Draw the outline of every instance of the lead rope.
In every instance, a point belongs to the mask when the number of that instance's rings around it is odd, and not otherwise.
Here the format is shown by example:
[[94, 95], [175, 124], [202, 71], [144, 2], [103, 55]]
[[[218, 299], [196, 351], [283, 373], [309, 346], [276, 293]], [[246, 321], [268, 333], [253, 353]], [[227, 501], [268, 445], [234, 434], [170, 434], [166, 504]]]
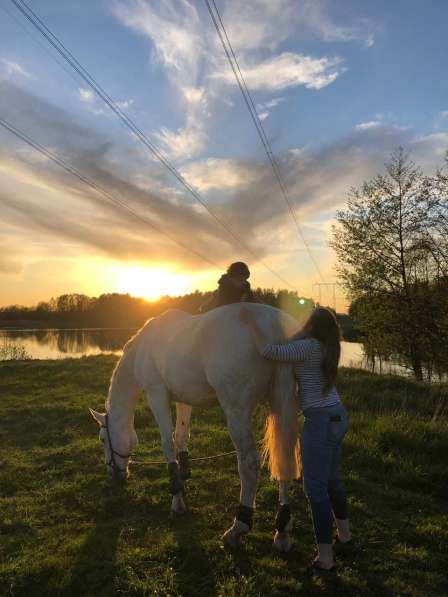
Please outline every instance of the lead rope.
[[[189, 462], [197, 462], [213, 460], [231, 455], [236, 455], [236, 450], [233, 451], [225, 452], [209, 456], [192, 458], [189, 458]], [[167, 465], [166, 461], [149, 461], [135, 460], [133, 459], [129, 461], [129, 465], [144, 466], [148, 466]]]
[[[106, 413], [105, 420], [105, 424], [100, 427], [105, 428], [111, 456], [107, 464], [110, 467], [121, 472], [126, 472], [126, 469], [121, 469], [115, 461], [115, 455], [116, 455], [123, 459], [130, 458], [131, 454], [123, 455], [114, 450], [111, 440], [108, 422], [108, 413]], [[197, 462], [213, 460], [231, 455], [236, 455], [236, 450], [220, 453], [214, 455], [202, 457], [190, 458], [188, 462]], [[129, 461], [129, 465], [142, 466], [167, 466], [167, 461], [146, 461], [130, 459]]]

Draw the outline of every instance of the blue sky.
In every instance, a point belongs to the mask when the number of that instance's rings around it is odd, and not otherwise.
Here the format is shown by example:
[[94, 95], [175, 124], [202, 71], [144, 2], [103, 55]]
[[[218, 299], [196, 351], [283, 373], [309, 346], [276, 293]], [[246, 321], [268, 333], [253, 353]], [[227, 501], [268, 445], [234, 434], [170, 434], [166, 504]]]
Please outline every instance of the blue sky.
[[[2, 220], [0, 227], [0, 304], [34, 302], [64, 291], [96, 292], [137, 287], [116, 280], [146, 276], [148, 285], [158, 285], [161, 270], [171, 274], [170, 292], [213, 287], [220, 271], [232, 260], [245, 259], [253, 266], [253, 285], [279, 287], [283, 284], [250, 256], [246, 256], [156, 161], [91, 91], [55, 53], [8, 0], [0, 6], [0, 116], [58, 154], [150, 218], [169, 233], [219, 265], [215, 269], [98, 199], [5, 131], [0, 131], [0, 157]], [[216, 1], [280, 166], [305, 235], [326, 281], [335, 281], [334, 257], [326, 244], [336, 209], [343, 208], [348, 189], [380, 171], [389, 153], [402, 143], [426, 171], [440, 165], [448, 145], [448, 80], [446, 75], [448, 4], [443, 1], [268, 0]], [[299, 239], [229, 67], [203, 1], [170, 0], [72, 1], [36, 0], [31, 4], [36, 13], [212, 206], [223, 220], [273, 269], [308, 296], [319, 277]]]

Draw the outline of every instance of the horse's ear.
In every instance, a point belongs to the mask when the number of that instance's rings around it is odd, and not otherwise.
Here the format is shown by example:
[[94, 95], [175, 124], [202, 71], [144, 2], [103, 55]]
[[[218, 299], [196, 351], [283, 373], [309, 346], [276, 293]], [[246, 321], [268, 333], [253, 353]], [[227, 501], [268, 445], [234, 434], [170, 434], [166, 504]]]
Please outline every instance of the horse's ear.
[[96, 411], [90, 408], [89, 409], [89, 410], [93, 418], [100, 426], [104, 426], [105, 424], [105, 414], [99, 413]]

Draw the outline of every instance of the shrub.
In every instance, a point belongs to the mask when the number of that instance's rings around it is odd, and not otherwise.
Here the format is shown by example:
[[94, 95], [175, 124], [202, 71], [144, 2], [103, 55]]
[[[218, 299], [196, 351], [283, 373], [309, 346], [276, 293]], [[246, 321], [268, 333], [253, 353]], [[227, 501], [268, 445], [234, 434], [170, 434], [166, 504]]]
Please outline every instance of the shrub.
[[31, 356], [23, 345], [14, 343], [4, 339], [2, 345], [0, 345], [0, 361], [13, 360], [24, 360], [31, 359]]

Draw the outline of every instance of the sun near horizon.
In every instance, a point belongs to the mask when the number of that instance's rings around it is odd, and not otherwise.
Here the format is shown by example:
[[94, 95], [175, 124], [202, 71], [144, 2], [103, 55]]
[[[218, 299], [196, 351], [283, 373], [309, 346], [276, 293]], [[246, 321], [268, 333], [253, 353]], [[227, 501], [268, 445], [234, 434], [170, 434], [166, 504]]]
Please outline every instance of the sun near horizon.
[[[112, 293], [127, 294], [151, 302], [156, 301], [165, 296], [182, 296], [196, 291], [207, 292], [216, 290], [220, 276], [226, 271], [228, 263], [219, 268], [192, 269], [173, 261], [165, 262], [161, 261], [153, 262], [138, 261], [126, 262], [95, 257], [82, 256], [74, 260], [61, 258], [49, 268], [47, 261], [27, 264], [21, 274], [10, 278], [10, 283], [2, 287], [0, 298], [0, 308], [15, 305], [30, 307], [65, 294], [84, 294], [91, 297]], [[259, 263], [249, 264], [251, 272], [250, 281], [252, 288], [271, 289], [275, 291], [283, 289], [293, 290], [273, 283], [270, 274]], [[299, 297], [312, 298], [316, 299], [312, 278], [305, 276], [296, 291]], [[333, 294], [324, 288], [321, 294], [322, 304], [333, 305]], [[338, 292], [336, 308], [340, 312], [345, 312], [347, 308], [346, 299]]]
[[136, 265], [128, 266], [118, 265], [112, 269], [115, 276], [115, 285], [114, 292], [125, 293], [151, 301], [155, 301], [159, 299], [163, 296], [178, 296], [186, 294], [192, 291], [191, 286], [191, 279], [185, 274], [181, 274], [170, 270], [166, 268]]

